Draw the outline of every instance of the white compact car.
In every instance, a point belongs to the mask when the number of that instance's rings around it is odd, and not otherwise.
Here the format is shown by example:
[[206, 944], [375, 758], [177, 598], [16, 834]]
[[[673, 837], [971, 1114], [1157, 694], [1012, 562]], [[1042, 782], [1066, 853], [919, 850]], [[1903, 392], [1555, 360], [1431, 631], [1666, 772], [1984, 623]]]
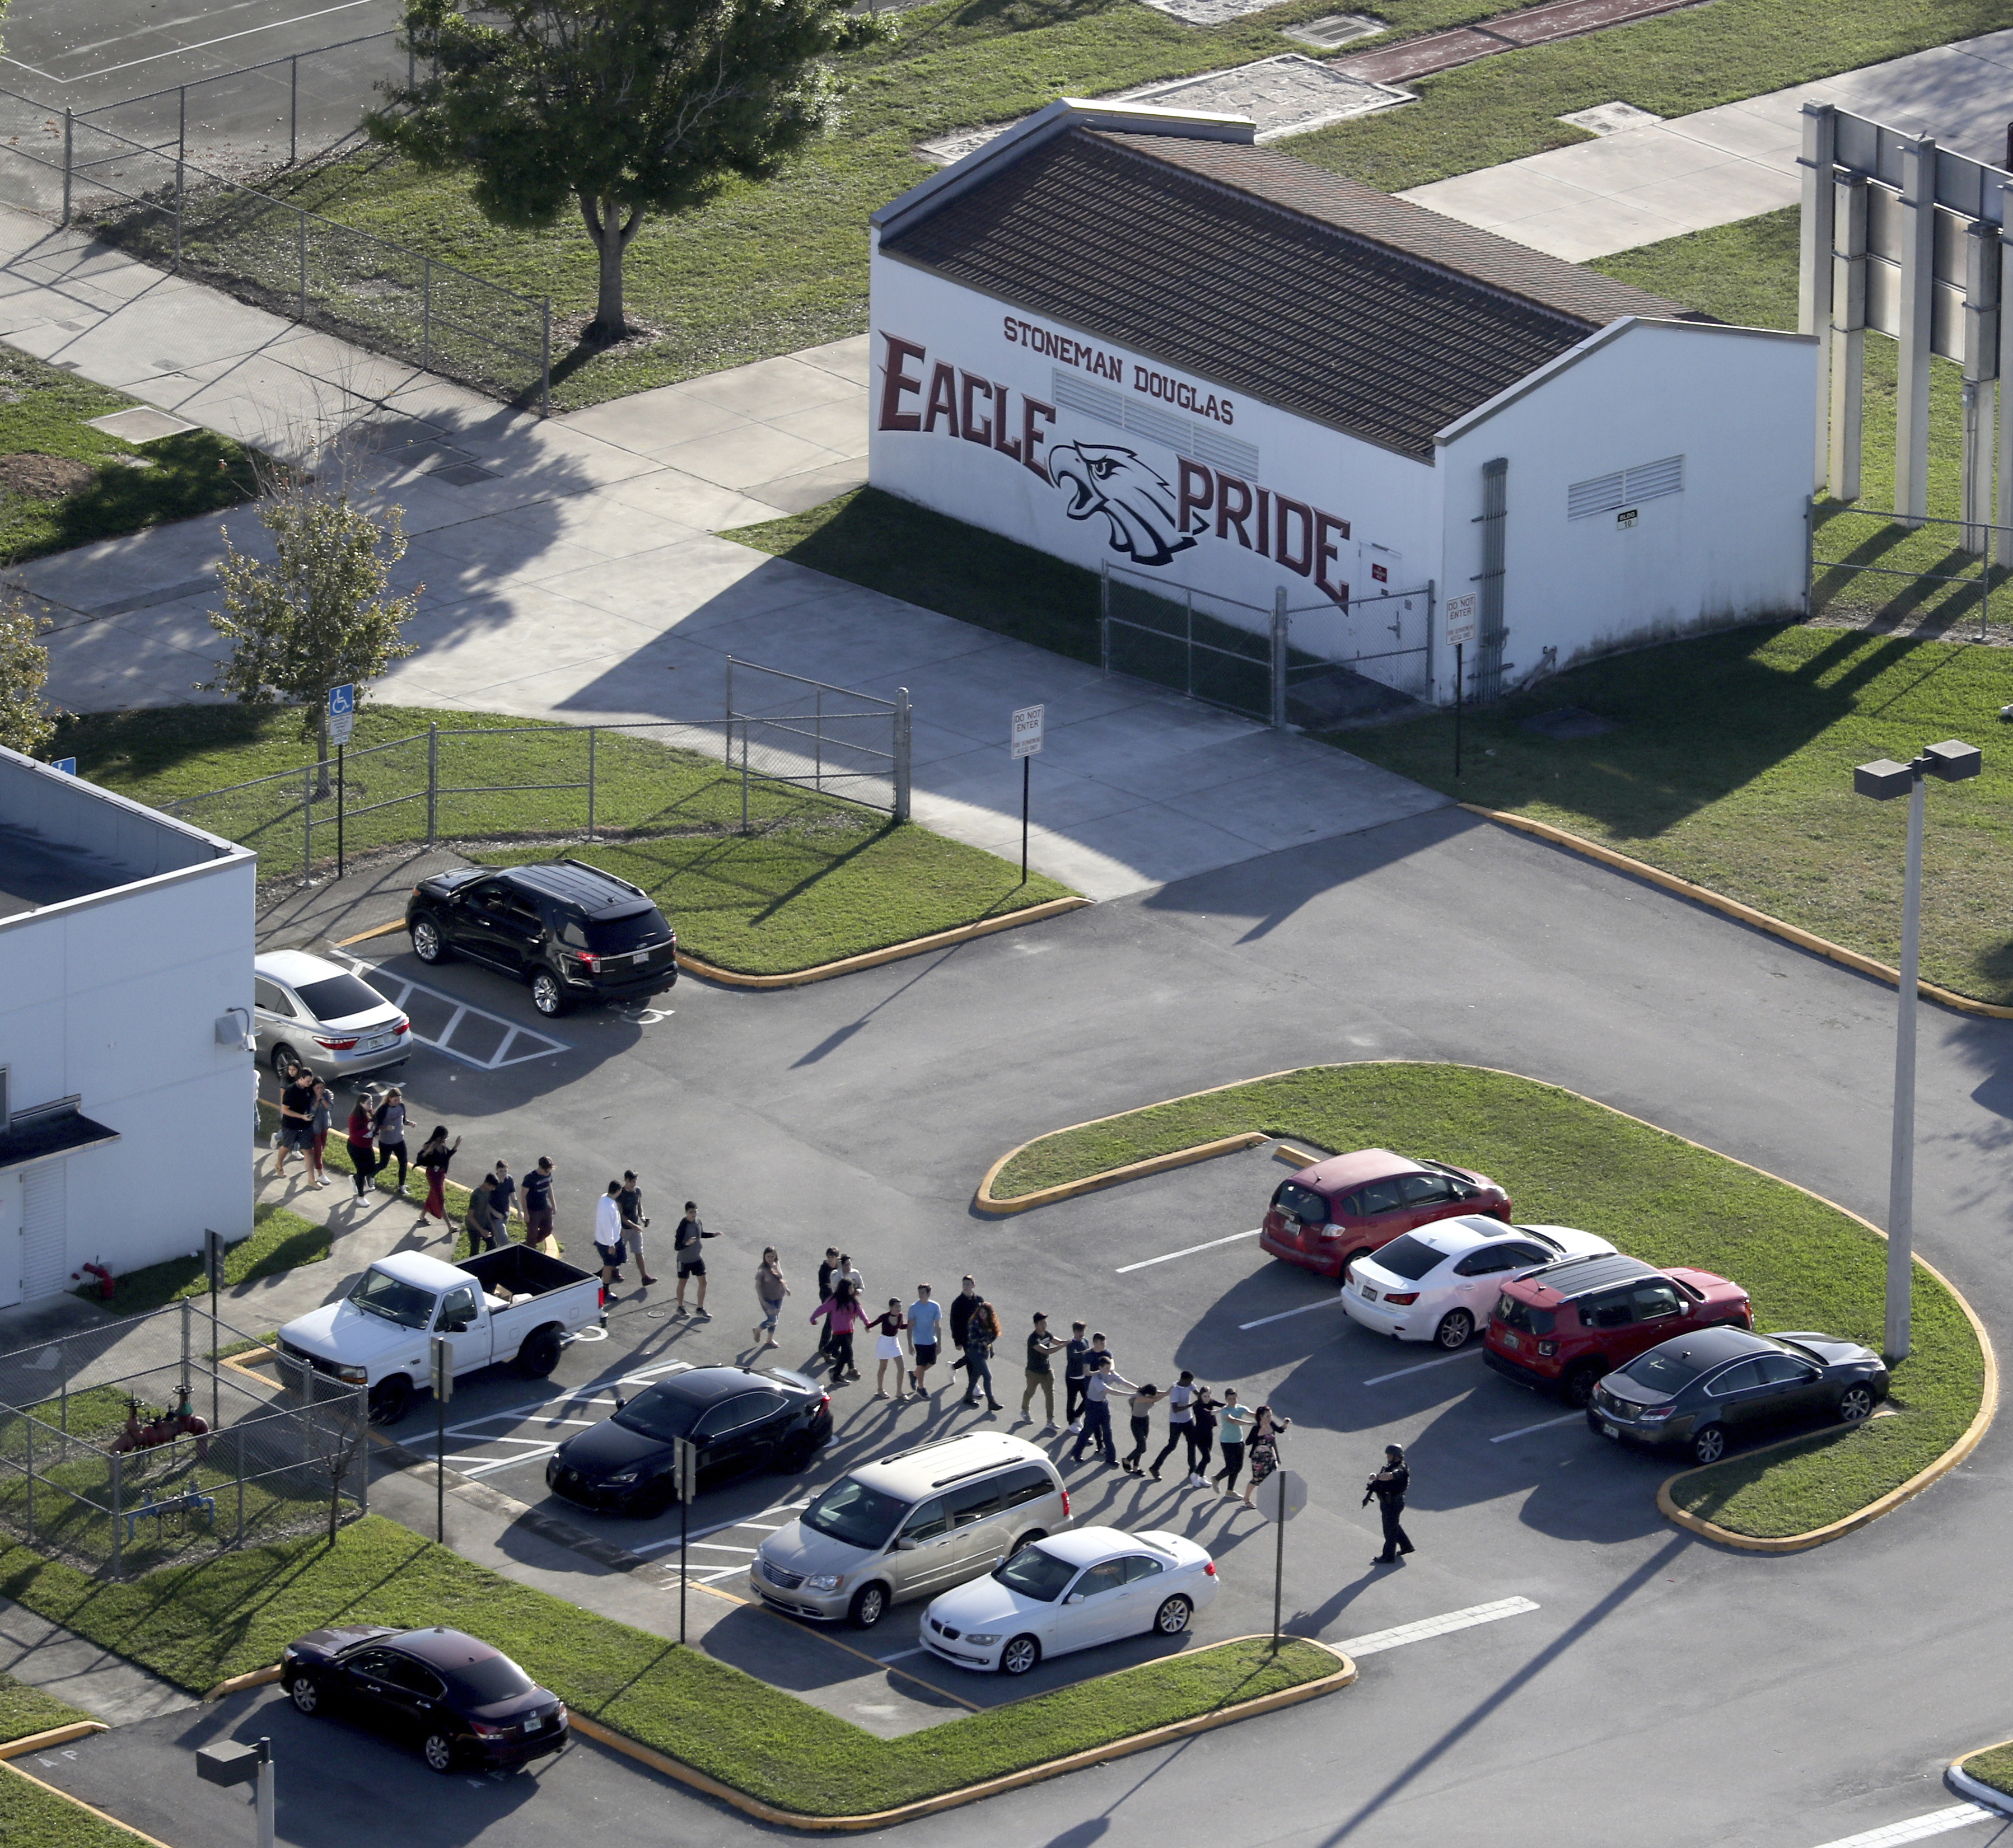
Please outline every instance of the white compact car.
[[1616, 1248], [1605, 1238], [1557, 1225], [1506, 1225], [1495, 1218], [1475, 1214], [1435, 1221], [1400, 1236], [1353, 1264], [1343, 1284], [1342, 1304], [1351, 1320], [1375, 1333], [1403, 1340], [1435, 1342], [1450, 1352], [1462, 1349], [1478, 1328], [1484, 1327], [1503, 1281], [1568, 1257], [1612, 1254]]
[[938, 1596], [925, 1610], [919, 1639], [933, 1654], [970, 1668], [1024, 1675], [1045, 1657], [1136, 1635], [1179, 1635], [1219, 1589], [1215, 1563], [1206, 1550], [1185, 1538], [1162, 1531], [1132, 1535], [1110, 1527], [1088, 1527], [1047, 1537], [1025, 1546], [991, 1572]]

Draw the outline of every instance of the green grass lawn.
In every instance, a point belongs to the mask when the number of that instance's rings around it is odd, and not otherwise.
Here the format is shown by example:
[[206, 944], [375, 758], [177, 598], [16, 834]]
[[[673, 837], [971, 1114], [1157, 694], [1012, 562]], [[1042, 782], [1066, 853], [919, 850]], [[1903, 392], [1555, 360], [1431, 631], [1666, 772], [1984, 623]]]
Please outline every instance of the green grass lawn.
[[2013, 1744], [1975, 1753], [1962, 1760], [1961, 1768], [1968, 1775], [2008, 1796], [2013, 1796]]
[[0, 1768], [0, 1839], [11, 1848], [136, 1848], [144, 1838], [111, 1821], [81, 1809], [8, 1765]]
[[[234, 1286], [327, 1258], [332, 1245], [332, 1232], [280, 1206], [265, 1203], [255, 1206], [253, 1232], [227, 1249], [225, 1266], [226, 1284]], [[178, 1299], [207, 1296], [209, 1285], [200, 1254], [171, 1259], [116, 1278], [113, 1300], [105, 1303], [95, 1281], [75, 1292], [118, 1318], [145, 1314]]]
[[90, 480], [56, 497], [9, 491], [0, 478], [0, 559], [16, 563], [70, 546], [219, 509], [242, 502], [256, 491], [249, 453], [233, 440], [198, 429], [138, 446], [88, 427], [86, 420], [132, 407], [136, 400], [10, 349], [0, 349], [0, 471], [11, 456], [43, 456], [80, 463], [92, 471]]
[[[36, 1733], [95, 1718], [94, 1715], [11, 1676], [0, 1673], [0, 1743], [9, 1743]], [[3, 1825], [0, 1824], [0, 1839], [5, 1839]]]
[[99, 1583], [16, 1546], [0, 1549], [0, 1592], [194, 1692], [275, 1661], [286, 1642], [318, 1626], [349, 1621], [464, 1626], [509, 1654], [576, 1710], [764, 1801], [803, 1813], [836, 1815], [882, 1809], [942, 1793], [1335, 1672], [1335, 1657], [1304, 1642], [1291, 1642], [1276, 1657], [1265, 1642], [1202, 1650], [942, 1724], [899, 1740], [883, 1740], [707, 1657], [499, 1576], [377, 1517], [345, 1527], [334, 1545], [305, 1541], [264, 1546], [116, 1585]]
[[[1757, 1328], [1822, 1329], [1879, 1347], [1883, 1328], [1885, 1242], [1854, 1220], [1790, 1186], [1590, 1102], [1529, 1079], [1453, 1065], [1378, 1063], [1315, 1067], [1139, 1111], [1031, 1142], [993, 1181], [995, 1197], [1007, 1198], [1248, 1130], [1310, 1141], [1329, 1149], [1383, 1146], [1432, 1156], [1487, 1173], [1510, 1190], [1519, 1219], [1571, 1224], [1611, 1237], [1621, 1249], [1654, 1264], [1686, 1264], [1734, 1278], [1750, 1292]], [[1984, 1362], [1968, 1321], [1947, 1290], [1918, 1267], [1914, 1293], [1914, 1352], [1893, 1369], [1893, 1416], [1820, 1436], [1810, 1449], [1693, 1472], [1681, 1485], [1681, 1506], [1743, 1533], [1767, 1537], [1804, 1532], [1848, 1514], [1912, 1476], [1956, 1441], [1979, 1410]]]
[[[438, 724], [441, 786], [504, 786], [480, 795], [441, 795], [436, 814], [442, 840], [477, 844], [478, 857], [499, 865], [567, 853], [606, 865], [653, 892], [692, 955], [720, 967], [753, 974], [791, 972], [1070, 895], [1068, 888], [1038, 876], [1021, 885], [1017, 866], [911, 824], [892, 825], [881, 812], [786, 785], [752, 783], [745, 797], [751, 832], [740, 833], [744, 797], [739, 775], [707, 755], [603, 731], [595, 745], [596, 827], [629, 838], [585, 842], [586, 789], [534, 790], [525, 785], [585, 782], [588, 746], [583, 731], [486, 715], [373, 705], [359, 714], [345, 781], [345, 803], [359, 809], [410, 796], [345, 826], [351, 854], [425, 839], [427, 724]], [[51, 754], [76, 754], [82, 776], [156, 806], [286, 770], [285, 778], [235, 795], [182, 802], [186, 819], [258, 849], [262, 878], [291, 875], [302, 863], [303, 748], [294, 713], [214, 705], [66, 718]], [[334, 800], [313, 804], [316, 865], [332, 861]]]
[[[926, 175], [914, 145], [955, 130], [1012, 119], [1064, 95], [1091, 95], [1307, 48], [1282, 37], [1280, 27], [1332, 9], [1329, 0], [1296, 0], [1222, 27], [1198, 30], [1129, 0], [941, 0], [902, 16], [899, 38], [846, 60], [853, 92], [842, 129], [768, 184], [737, 184], [687, 218], [647, 221], [631, 250], [627, 267], [631, 313], [663, 331], [649, 346], [606, 357], [569, 354], [555, 363], [554, 406], [570, 408], [858, 332], [866, 325], [867, 213]], [[1586, 138], [1556, 116], [1618, 98], [1673, 116], [2013, 24], [2013, 0], [1721, 0], [1719, 4], [1561, 43], [1513, 52], [1418, 81], [1419, 102], [1289, 141], [1291, 152], [1393, 191]], [[527, 294], [551, 295], [560, 320], [592, 309], [595, 266], [574, 214], [536, 234], [489, 226], [474, 211], [463, 181], [420, 174], [378, 149], [274, 182], [281, 195], [338, 221], [404, 243]], [[1376, 9], [1402, 35], [1513, 11], [1486, 0], [1388, 0]], [[200, 205], [189, 235], [202, 235]]]

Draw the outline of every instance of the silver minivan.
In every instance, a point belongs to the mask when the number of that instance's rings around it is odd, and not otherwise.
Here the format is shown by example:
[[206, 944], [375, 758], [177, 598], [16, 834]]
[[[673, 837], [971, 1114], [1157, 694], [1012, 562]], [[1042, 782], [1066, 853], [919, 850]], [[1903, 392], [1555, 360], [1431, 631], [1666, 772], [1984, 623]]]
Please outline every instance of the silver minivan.
[[846, 1618], [863, 1629], [877, 1625], [892, 1603], [930, 1597], [989, 1571], [999, 1559], [1070, 1525], [1068, 1493], [1048, 1455], [1031, 1443], [1001, 1433], [974, 1433], [923, 1446], [856, 1468], [818, 1496], [803, 1514], [763, 1542], [751, 1569], [751, 1583], [767, 1604], [794, 1615], [826, 1621]]

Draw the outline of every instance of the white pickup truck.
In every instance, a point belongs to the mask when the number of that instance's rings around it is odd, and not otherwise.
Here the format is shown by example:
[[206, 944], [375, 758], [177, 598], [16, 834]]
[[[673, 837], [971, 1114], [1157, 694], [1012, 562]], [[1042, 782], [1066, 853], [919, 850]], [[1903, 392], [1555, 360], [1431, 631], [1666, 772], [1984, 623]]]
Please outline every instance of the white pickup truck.
[[352, 1385], [367, 1385], [370, 1418], [375, 1424], [397, 1423], [430, 1376], [430, 1340], [438, 1334], [453, 1343], [455, 1378], [508, 1360], [527, 1378], [549, 1375], [560, 1357], [564, 1337], [606, 1319], [600, 1279], [570, 1264], [515, 1243], [455, 1264], [417, 1253], [399, 1253], [376, 1261], [359, 1278], [347, 1296], [282, 1326], [277, 1342], [284, 1374], [288, 1361]]

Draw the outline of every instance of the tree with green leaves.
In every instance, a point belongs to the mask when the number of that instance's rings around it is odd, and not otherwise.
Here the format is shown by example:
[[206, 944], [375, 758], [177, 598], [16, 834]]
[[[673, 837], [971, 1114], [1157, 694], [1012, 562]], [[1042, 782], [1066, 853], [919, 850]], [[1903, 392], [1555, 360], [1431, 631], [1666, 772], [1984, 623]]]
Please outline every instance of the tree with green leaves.
[[623, 259], [647, 214], [685, 212], [706, 203], [734, 180], [771, 177], [792, 154], [833, 128], [840, 86], [829, 61], [835, 52], [887, 36], [890, 28], [877, 16], [849, 17], [845, 0], [408, 0], [403, 30], [417, 63], [432, 71], [369, 118], [370, 133], [427, 170], [467, 171], [476, 206], [492, 222], [519, 228], [549, 227], [574, 202], [599, 256], [598, 311], [585, 338], [605, 345], [625, 334]]
[[291, 702], [300, 707], [302, 736], [316, 743], [321, 762], [327, 761], [327, 695], [334, 687], [355, 683], [361, 706], [366, 685], [416, 649], [402, 638], [402, 626], [415, 615], [423, 584], [404, 597], [388, 598], [390, 574], [406, 550], [400, 508], [391, 507], [381, 516], [306, 470], [264, 470], [269, 491], [259, 506], [259, 519], [275, 541], [270, 563], [238, 550], [223, 527], [227, 556], [219, 567], [223, 609], [210, 614], [212, 626], [234, 643], [233, 652], [201, 690], [227, 692], [249, 706]]
[[18, 598], [10, 604], [0, 605], [0, 745], [32, 758], [42, 750], [55, 732], [56, 715], [44, 702], [41, 694], [48, 677], [48, 651], [38, 638], [45, 624]]

